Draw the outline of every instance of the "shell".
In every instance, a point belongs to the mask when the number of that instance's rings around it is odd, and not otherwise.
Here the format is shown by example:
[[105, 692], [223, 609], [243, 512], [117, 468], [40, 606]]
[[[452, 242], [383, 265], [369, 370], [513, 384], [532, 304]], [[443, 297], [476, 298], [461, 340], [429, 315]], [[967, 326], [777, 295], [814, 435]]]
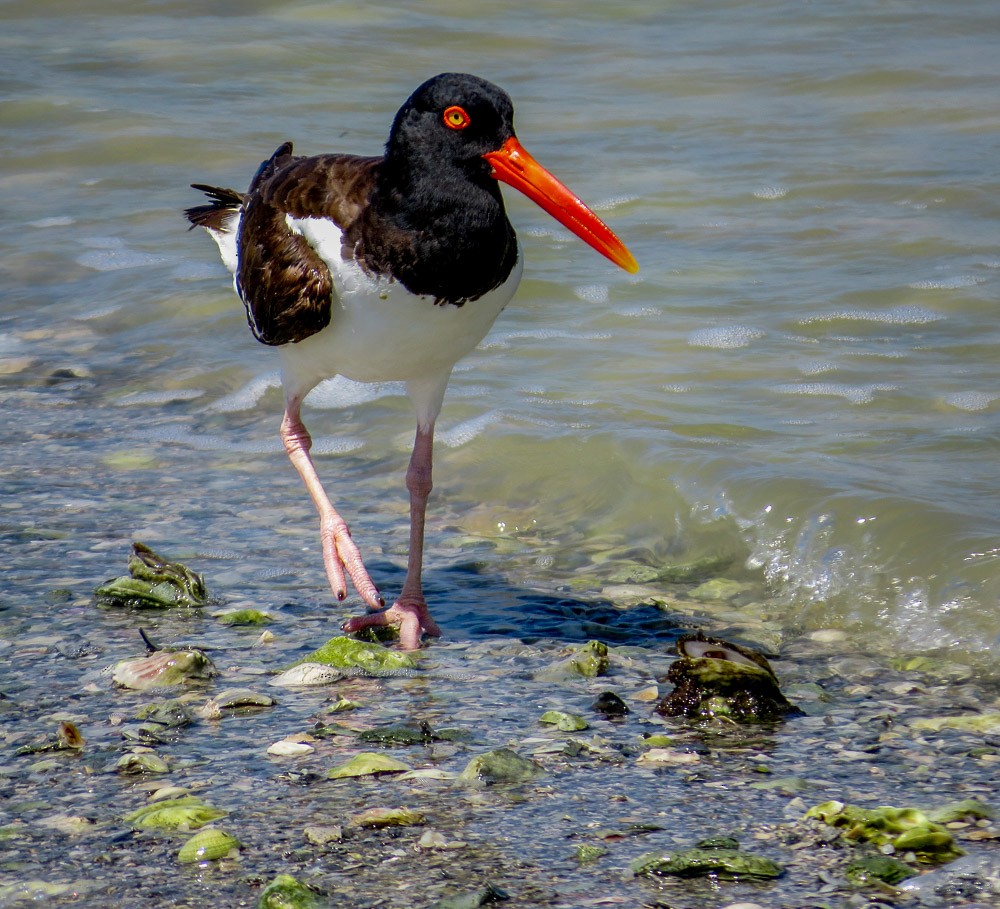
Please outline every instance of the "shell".
[[178, 861], [182, 863], [191, 863], [217, 860], [227, 856], [242, 846], [234, 836], [224, 830], [217, 828], [207, 828], [192, 836], [180, 849], [177, 856]]

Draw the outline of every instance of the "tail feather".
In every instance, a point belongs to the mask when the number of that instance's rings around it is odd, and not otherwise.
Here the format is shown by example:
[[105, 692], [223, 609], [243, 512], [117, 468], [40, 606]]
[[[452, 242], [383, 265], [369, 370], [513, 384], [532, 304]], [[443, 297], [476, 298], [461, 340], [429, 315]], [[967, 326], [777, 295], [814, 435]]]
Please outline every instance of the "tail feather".
[[211, 201], [207, 204], [193, 207], [186, 209], [184, 213], [192, 228], [197, 227], [203, 227], [211, 231], [223, 231], [229, 219], [240, 211], [244, 200], [244, 194], [231, 189], [215, 187], [203, 184], [192, 184], [192, 187], [205, 193]]

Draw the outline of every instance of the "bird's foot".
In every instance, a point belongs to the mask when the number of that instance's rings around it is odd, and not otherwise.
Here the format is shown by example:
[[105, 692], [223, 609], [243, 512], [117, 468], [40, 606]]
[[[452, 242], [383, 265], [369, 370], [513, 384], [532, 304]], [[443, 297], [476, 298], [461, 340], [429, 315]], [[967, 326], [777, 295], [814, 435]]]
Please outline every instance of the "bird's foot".
[[385, 602], [371, 578], [364, 564], [360, 553], [350, 534], [346, 524], [341, 520], [328, 527], [321, 526], [321, 538], [325, 568], [331, 588], [338, 600], [344, 600], [347, 595], [346, 577], [348, 577], [363, 600], [372, 608], [379, 609], [384, 608]]
[[441, 630], [430, 614], [428, 606], [422, 596], [401, 596], [390, 608], [346, 620], [341, 629], [349, 633], [354, 633], [368, 627], [387, 626], [396, 628], [399, 632], [401, 650], [420, 650], [423, 635], [440, 636]]

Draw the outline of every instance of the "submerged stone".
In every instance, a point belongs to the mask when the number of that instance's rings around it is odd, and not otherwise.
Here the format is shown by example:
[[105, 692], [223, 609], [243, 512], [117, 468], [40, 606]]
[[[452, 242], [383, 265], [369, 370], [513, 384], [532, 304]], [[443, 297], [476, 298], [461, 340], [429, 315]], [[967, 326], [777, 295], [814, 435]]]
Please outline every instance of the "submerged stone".
[[507, 748], [501, 748], [478, 756], [472, 759], [460, 775], [460, 779], [469, 780], [476, 780], [488, 783], [510, 783], [523, 782], [534, 778], [543, 772], [542, 767], [534, 761], [524, 757]]
[[537, 673], [536, 678], [540, 680], [561, 681], [578, 677], [593, 678], [607, 674], [610, 664], [608, 646], [602, 642], [593, 640], [574, 649], [568, 657]]
[[347, 778], [390, 773], [400, 773], [411, 770], [410, 766], [385, 754], [369, 752], [363, 752], [356, 755], [346, 762], [331, 769], [328, 773], [328, 777], [332, 779]]
[[378, 829], [389, 827], [422, 825], [426, 818], [421, 812], [401, 807], [390, 808], [384, 807], [376, 807], [364, 811], [351, 817], [348, 822], [348, 826], [359, 827], [365, 827]]
[[924, 863], [945, 863], [964, 854], [946, 828], [935, 822], [922, 810], [915, 808], [898, 808], [887, 806], [867, 809], [837, 801], [829, 801], [810, 808], [805, 814], [805, 818], [816, 818], [831, 826], [842, 828], [842, 836], [849, 841], [869, 842], [877, 848], [890, 846], [898, 853], [912, 852], [918, 861]]
[[129, 576], [110, 579], [95, 589], [98, 605], [106, 606], [144, 608], [200, 607], [207, 604], [208, 598], [202, 577], [180, 563], [171, 562], [157, 554], [140, 542], [134, 542], [128, 562]]
[[327, 905], [325, 901], [321, 901], [319, 894], [307, 885], [302, 883], [292, 876], [287, 874], [278, 874], [272, 882], [263, 889], [257, 903], [257, 909], [320, 909]]
[[170, 769], [165, 760], [157, 755], [150, 752], [136, 752], [124, 755], [115, 763], [115, 768], [118, 773], [129, 775], [147, 773], [167, 773]]
[[414, 658], [408, 654], [399, 651], [391, 650], [378, 644], [359, 640], [344, 636], [338, 636], [329, 640], [319, 648], [294, 664], [315, 663], [339, 669], [358, 669], [373, 675], [383, 675], [416, 668], [417, 664]]
[[226, 831], [216, 828], [203, 830], [191, 837], [179, 850], [177, 858], [180, 863], [194, 863], [219, 860], [239, 851], [241, 845], [237, 839]]
[[776, 878], [784, 873], [784, 868], [768, 858], [724, 845], [699, 846], [672, 852], [651, 852], [640, 856], [631, 863], [631, 869], [634, 875], [669, 875], [687, 877], [715, 875], [720, 878], [735, 880], [749, 878]]
[[893, 886], [918, 873], [903, 862], [889, 856], [878, 855], [864, 857], [856, 859], [849, 864], [845, 872], [848, 881], [857, 886], [879, 882], [888, 884]]
[[613, 691], [605, 691], [600, 694], [591, 706], [591, 709], [607, 718], [613, 718], [622, 717], [626, 715], [631, 711], [622, 698]]
[[123, 819], [125, 823], [139, 830], [193, 830], [198, 829], [213, 821], [226, 816], [228, 812], [211, 806], [194, 796], [158, 802], [144, 806], [126, 815]]
[[743, 723], [775, 721], [790, 715], [801, 715], [802, 711], [789, 702], [780, 691], [777, 678], [763, 655], [749, 648], [699, 634], [681, 637], [677, 644], [679, 658], [668, 669], [667, 680], [675, 685], [675, 689], [659, 701], [655, 710], [663, 716], [681, 716], [698, 720], [726, 719]]
[[345, 677], [345, 673], [333, 667], [311, 662], [305, 662], [294, 665], [280, 673], [270, 680], [271, 685], [281, 687], [306, 687], [331, 684], [336, 682]]
[[445, 898], [431, 905], [431, 909], [476, 909], [489, 903], [506, 900], [510, 898], [508, 893], [497, 886], [488, 883], [483, 887], [477, 890], [451, 896]]
[[272, 624], [276, 621], [270, 614], [256, 609], [243, 609], [218, 614], [215, 616], [221, 624], [229, 626], [262, 626]]
[[538, 721], [545, 725], [554, 725], [559, 731], [577, 731], [587, 729], [588, 725], [587, 721], [582, 717], [562, 711], [550, 710], [542, 714]]

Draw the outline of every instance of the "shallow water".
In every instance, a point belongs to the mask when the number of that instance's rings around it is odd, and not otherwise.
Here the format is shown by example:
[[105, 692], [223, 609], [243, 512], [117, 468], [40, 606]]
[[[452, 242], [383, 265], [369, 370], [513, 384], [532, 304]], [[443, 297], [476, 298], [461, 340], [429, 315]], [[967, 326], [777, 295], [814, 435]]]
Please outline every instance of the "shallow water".
[[[518, 297], [477, 351], [457, 367], [441, 419], [430, 550], [459, 534], [481, 537], [476, 570], [491, 583], [599, 591], [620, 558], [658, 568], [682, 558], [731, 557], [741, 578], [781, 605], [787, 625], [873, 631], [906, 650], [942, 647], [975, 654], [996, 640], [1000, 524], [994, 459], [1000, 415], [994, 310], [1000, 278], [995, 91], [999, 24], [987, 2], [898, 4], [608, 5], [551, 1], [490, 10], [454, 4], [90, 4], [87, 11], [5, 3], [0, 71], [6, 84], [0, 192], [6, 214], [0, 349], [3, 358], [5, 598], [52, 586], [52, 564], [76, 582], [113, 572], [104, 555], [136, 537], [245, 562], [243, 577], [290, 571], [323, 599], [310, 511], [275, 442], [280, 406], [273, 353], [254, 343], [209, 239], [186, 231], [178, 210], [197, 201], [191, 180], [242, 186], [261, 158], [286, 137], [302, 151], [378, 152], [391, 114], [413, 86], [440, 68], [471, 69], [504, 85], [515, 97], [521, 141], [609, 220], [643, 265], [634, 279], [616, 271], [522, 199], [508, 202], [526, 249], [526, 277]], [[317, 390], [306, 420], [319, 440], [320, 466], [367, 553], [401, 562], [409, 405], [394, 386], [367, 390], [342, 383]], [[449, 595], [450, 558], [429, 559]], [[449, 627], [459, 637], [477, 631], [472, 618]], [[533, 634], [532, 608], [513, 622]]]

